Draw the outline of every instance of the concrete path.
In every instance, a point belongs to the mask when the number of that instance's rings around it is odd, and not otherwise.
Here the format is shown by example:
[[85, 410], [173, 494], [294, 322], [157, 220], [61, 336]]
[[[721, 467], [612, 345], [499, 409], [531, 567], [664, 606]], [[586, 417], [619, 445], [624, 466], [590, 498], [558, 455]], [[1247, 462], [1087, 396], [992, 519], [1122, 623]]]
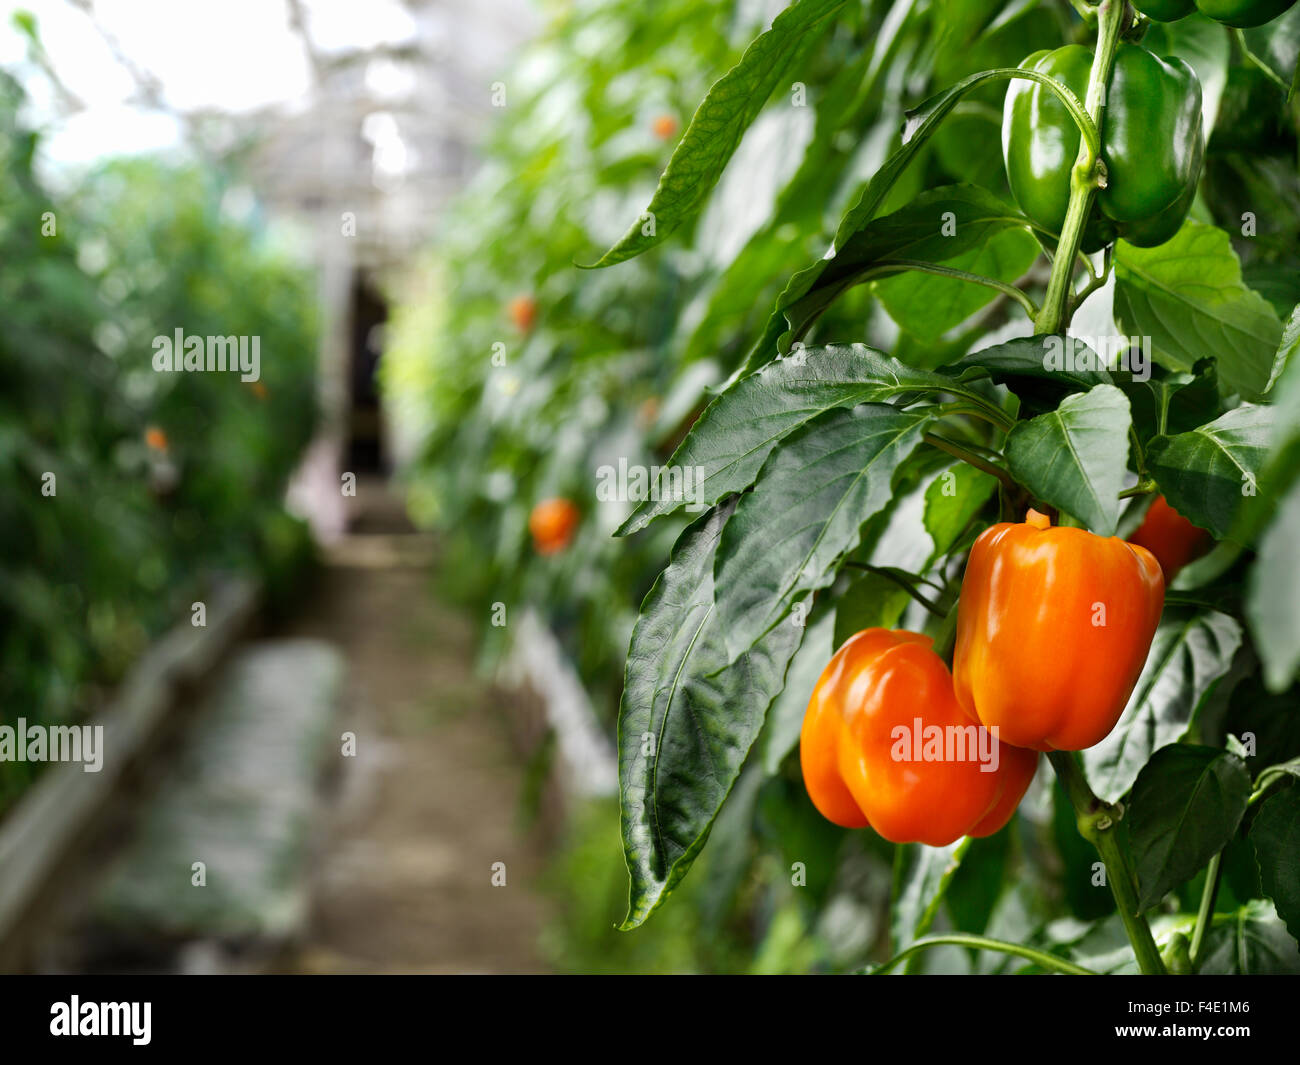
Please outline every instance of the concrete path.
[[356, 758], [343, 758], [340, 801], [327, 831], [321, 865], [313, 874], [314, 905], [307, 940], [283, 968], [303, 972], [538, 972], [546, 969], [536, 946], [547, 908], [534, 887], [541, 864], [539, 847], [519, 832], [521, 767], [510, 747], [499, 695], [474, 673], [475, 637], [466, 618], [436, 600], [429, 573], [435, 550], [430, 538], [410, 532], [398, 504], [376, 483], [361, 482], [355, 532], [329, 551], [329, 563], [317, 588], [285, 635], [326, 640], [344, 653], [349, 683], [339, 731], [356, 733]]

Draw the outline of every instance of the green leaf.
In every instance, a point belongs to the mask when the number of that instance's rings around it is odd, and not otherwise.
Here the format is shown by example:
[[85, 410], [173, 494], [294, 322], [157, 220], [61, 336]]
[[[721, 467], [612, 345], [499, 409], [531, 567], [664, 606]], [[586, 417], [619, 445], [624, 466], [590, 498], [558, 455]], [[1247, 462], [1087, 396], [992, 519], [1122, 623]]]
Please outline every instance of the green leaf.
[[39, 47], [40, 42], [36, 18], [31, 12], [24, 9], [20, 9], [13, 12], [11, 19], [13, 26], [25, 35], [31, 42]]
[[1232, 840], [1244, 814], [1251, 791], [1251, 779], [1244, 763], [1238, 756], [1215, 748], [1173, 743], [1156, 751], [1135, 780], [1128, 816], [1139, 891], [1138, 910], [1151, 909], [1170, 891], [1189, 879]]
[[724, 531], [715, 568], [717, 614], [732, 658], [742, 654], [787, 613], [795, 601], [831, 582], [837, 561], [858, 544], [863, 523], [890, 502], [893, 475], [901, 462], [918, 446], [931, 414], [902, 412], [888, 405], [866, 404], [851, 411], [835, 410], [824, 413], [789, 439], [767, 461], [752, 492], [742, 495], [734, 517]]
[[[592, 267], [603, 267], [631, 259], [659, 243], [699, 209], [738, 146], [743, 135], [776, 88], [817, 39], [817, 30], [827, 25], [829, 16], [845, 4], [845, 0], [797, 0], [775, 18], [770, 28], [751, 43], [738, 64], [711, 87], [674, 152], [646, 211], [614, 246], [604, 253]], [[653, 217], [654, 227], [647, 232], [645, 215]]]
[[[884, 279], [876, 283], [877, 296], [895, 322], [922, 340], [936, 340], [965, 321], [1000, 296], [994, 288], [964, 280], [918, 272], [909, 272]], [[1022, 229], [1007, 229], [993, 234], [978, 247], [941, 261], [944, 266], [1009, 283], [1019, 279], [1038, 257], [1040, 250], [1034, 238]]]
[[943, 372], [959, 375], [964, 383], [985, 375], [1015, 391], [1025, 378], [1050, 382], [1060, 389], [1090, 389], [1100, 384], [1114, 384], [1114, 379], [1098, 354], [1083, 341], [1052, 334], [1042, 334], [1016, 339], [971, 353], [944, 368]]
[[1271, 902], [1253, 900], [1231, 915], [1216, 915], [1202, 947], [1202, 957], [1197, 966], [1198, 974], [1226, 974], [1249, 975], [1290, 974], [1300, 972], [1300, 946], [1288, 933]]
[[1269, 393], [1300, 349], [1300, 304], [1297, 304], [1292, 310], [1284, 326], [1282, 335], [1265, 390]]
[[1300, 787], [1294, 785], [1282, 788], [1264, 802], [1252, 823], [1249, 836], [1254, 847], [1263, 889], [1273, 901], [1279, 916], [1284, 922], [1292, 936], [1300, 939]]
[[945, 847], [938, 848], [917, 844], [901, 845], [897, 848], [891, 926], [891, 944], [895, 953], [926, 934], [934, 921], [946, 891], [971, 844], [971, 837], [964, 837]]
[[1183, 738], [1195, 714], [1219, 679], [1227, 675], [1243, 635], [1238, 621], [1220, 612], [1177, 606], [1166, 607], [1135, 689], [1116, 727], [1101, 743], [1082, 752], [1083, 764], [1092, 789], [1105, 801], [1117, 802], [1133, 784], [1141, 769], [1156, 751]]
[[1286, 95], [1288, 101], [1295, 95], [1297, 84], [1300, 84], [1300, 12], [1293, 6], [1289, 11], [1263, 25], [1241, 31], [1246, 46], [1255, 57], [1267, 67], [1281, 84], [1290, 87]]
[[1288, 687], [1300, 666], [1300, 481], [1297, 481], [1283, 499], [1272, 521], [1259, 541], [1258, 552], [1249, 574], [1245, 610], [1245, 616], [1264, 668], [1264, 680], [1272, 691], [1281, 691]]
[[[949, 262], [978, 251], [997, 234], [1029, 225], [1021, 212], [983, 189], [972, 185], [953, 185], [927, 190], [893, 213], [866, 223], [852, 232], [841, 227], [842, 244], [838, 236], [834, 254], [795, 274], [778, 300], [766, 336], [754, 352], [765, 357], [771, 352], [767, 347], [789, 327], [789, 336], [802, 336], [821, 313], [845, 290], [867, 279], [871, 272], [889, 269], [881, 264], [902, 259], [932, 263]], [[946, 284], [974, 290], [982, 297], [981, 286], [948, 280]]]
[[1211, 531], [1219, 540], [1229, 536], [1243, 509], [1243, 501], [1257, 495], [1259, 476], [1267, 457], [1273, 431], [1274, 407], [1266, 405], [1245, 404], [1192, 431], [1170, 436], [1153, 437], [1146, 450], [1147, 472], [1155, 479], [1170, 505], [1194, 524]]
[[897, 626], [911, 598], [906, 590], [896, 582], [881, 574], [868, 572], [852, 582], [837, 601], [833, 643], [836, 649], [859, 631], [872, 627], [893, 628]]
[[1004, 451], [1011, 474], [1038, 498], [1082, 520], [1090, 530], [1101, 535], [1114, 535], [1122, 506], [1117, 494], [1123, 489], [1129, 448], [1130, 410], [1127, 398], [1114, 385], [1097, 385], [1088, 392], [1067, 397], [1056, 410], [1015, 426], [1008, 436]]
[[1174, 371], [1190, 371], [1200, 358], [1211, 354], [1216, 360], [1220, 380], [1227, 389], [1250, 399], [1259, 398], [1268, 383], [1282, 327], [1271, 305], [1242, 282], [1240, 263], [1225, 231], [1189, 219], [1173, 239], [1155, 248], [1137, 248], [1121, 240], [1116, 246], [1114, 316], [1124, 334], [1151, 337], [1155, 359]]
[[985, 504], [997, 489], [998, 482], [995, 478], [964, 462], [958, 462], [943, 471], [926, 489], [924, 507], [924, 526], [934, 545], [931, 562], [947, 553], [977, 516]]
[[643, 923], [683, 877], [698, 854], [764, 720], [768, 707], [781, 689], [786, 669], [804, 631], [794, 625], [779, 626], [730, 665], [713, 600], [712, 572], [718, 540], [734, 508], [730, 504], [707, 513], [680, 536], [667, 568], [646, 597], [632, 635], [619, 718], [619, 748], [622, 837], [631, 883], [626, 929]]
[[[742, 379], [712, 401], [669, 460], [668, 469], [699, 470], [694, 502], [710, 504], [751, 485], [778, 441], [831, 409], [921, 393], [950, 393], [983, 401], [948, 377], [912, 368], [863, 344], [801, 349]], [[662, 498], [643, 501], [617, 532], [623, 536], [645, 527], [656, 518], [676, 510], [693, 500]]]
[[825, 612], [809, 625], [800, 647], [790, 663], [785, 685], [769, 711], [762, 748], [764, 770], [769, 775], [777, 773], [786, 757], [799, 743], [803, 720], [816, 683], [840, 641], [834, 638], [838, 619], [838, 610]]

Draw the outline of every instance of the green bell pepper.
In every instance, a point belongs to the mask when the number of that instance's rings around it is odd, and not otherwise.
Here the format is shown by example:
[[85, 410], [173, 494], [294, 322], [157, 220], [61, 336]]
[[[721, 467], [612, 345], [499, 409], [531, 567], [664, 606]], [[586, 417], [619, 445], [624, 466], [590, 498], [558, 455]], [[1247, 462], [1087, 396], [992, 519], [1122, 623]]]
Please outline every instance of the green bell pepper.
[[[1102, 157], [1107, 169], [1107, 187], [1098, 190], [1085, 232], [1084, 250], [1094, 250], [1117, 235], [1143, 247], [1165, 242], [1178, 229], [1194, 198], [1204, 150], [1200, 84], [1191, 68], [1179, 58], [1161, 59], [1141, 46], [1123, 43], [1117, 48], [1102, 124]], [[1027, 217], [1049, 232], [1058, 235], [1064, 222], [1070, 194], [1070, 176], [1081, 142], [1077, 128], [1058, 98], [1042, 85], [1018, 78], [1010, 84], [1004, 106], [1002, 134], [1004, 160], [1011, 191]], [[1051, 51], [1034, 53], [1020, 64], [1055, 78], [1084, 99], [1093, 54], [1081, 45], [1070, 45]]]
[[1171, 22], [1176, 21], [1192, 13], [1196, 8], [1194, 0], [1133, 0], [1133, 7], [1152, 20], [1160, 22]]
[[1293, 6], [1296, 0], [1195, 0], [1195, 5], [1200, 12], [1213, 20], [1228, 26], [1238, 28], [1250, 28], [1262, 25], [1276, 18]]

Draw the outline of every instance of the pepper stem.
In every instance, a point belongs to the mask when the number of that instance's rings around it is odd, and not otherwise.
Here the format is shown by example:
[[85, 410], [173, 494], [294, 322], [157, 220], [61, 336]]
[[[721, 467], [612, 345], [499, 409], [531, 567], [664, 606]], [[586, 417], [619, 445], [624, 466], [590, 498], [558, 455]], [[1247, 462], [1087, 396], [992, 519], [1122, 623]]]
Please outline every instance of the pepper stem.
[[1106, 877], [1116, 901], [1117, 909], [1143, 974], [1165, 975], [1166, 969], [1148, 924], [1138, 907], [1134, 873], [1127, 854], [1121, 846], [1116, 831], [1123, 812], [1121, 807], [1104, 802], [1092, 792], [1072, 752], [1051, 751], [1048, 757], [1074, 808], [1080, 833], [1096, 848], [1106, 868]]

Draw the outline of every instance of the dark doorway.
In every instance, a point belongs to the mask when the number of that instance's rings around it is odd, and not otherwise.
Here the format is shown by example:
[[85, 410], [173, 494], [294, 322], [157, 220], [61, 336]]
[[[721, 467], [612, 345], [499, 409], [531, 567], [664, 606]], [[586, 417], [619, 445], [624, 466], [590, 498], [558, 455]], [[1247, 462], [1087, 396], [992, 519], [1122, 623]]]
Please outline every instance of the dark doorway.
[[387, 472], [383, 444], [380, 398], [376, 374], [384, 343], [384, 328], [388, 318], [387, 305], [369, 277], [357, 273], [352, 286], [352, 331], [350, 349], [350, 376], [351, 398], [349, 417], [348, 468], [357, 472]]

